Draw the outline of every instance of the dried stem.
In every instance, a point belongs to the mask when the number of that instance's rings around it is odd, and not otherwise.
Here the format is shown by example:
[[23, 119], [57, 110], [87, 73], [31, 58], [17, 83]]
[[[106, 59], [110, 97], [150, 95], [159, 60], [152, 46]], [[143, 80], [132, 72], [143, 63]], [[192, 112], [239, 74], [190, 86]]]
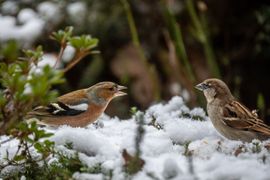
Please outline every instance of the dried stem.
[[74, 58], [67, 66], [64, 70], [64, 74], [65, 73], [71, 69], [73, 67], [79, 62], [86, 56], [90, 54], [90, 52], [80, 51], [82, 52], [77, 52], [75, 57]]
[[65, 43], [61, 45], [61, 48], [57, 58], [56, 62], [54, 66], [55, 69], [57, 65], [61, 60], [64, 52], [64, 49], [65, 51], [67, 45], [65, 44], [67, 43]]

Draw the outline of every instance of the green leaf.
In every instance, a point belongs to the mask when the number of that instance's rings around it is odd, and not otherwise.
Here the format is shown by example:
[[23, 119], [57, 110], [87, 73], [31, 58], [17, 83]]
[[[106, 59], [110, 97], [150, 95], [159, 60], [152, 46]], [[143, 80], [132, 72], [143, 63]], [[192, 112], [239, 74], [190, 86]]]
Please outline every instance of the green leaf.
[[134, 115], [138, 112], [138, 108], [136, 107], [131, 107], [130, 111], [132, 115]]
[[23, 155], [17, 155], [12, 159], [15, 161], [21, 161], [25, 159], [25, 156]]
[[[54, 142], [49, 140], [45, 140], [44, 143], [47, 147], [52, 147], [55, 143]], [[53, 135], [51, 132], [50, 135]]]
[[83, 35], [81, 36], [75, 36], [69, 39], [69, 43], [76, 49], [82, 51], [89, 51], [94, 48], [98, 45], [98, 39], [94, 38], [93, 38], [89, 35]]
[[73, 143], [71, 142], [66, 142], [64, 146], [68, 149], [73, 149]]
[[38, 142], [34, 144], [35, 149], [39, 152], [43, 152], [43, 145], [42, 147], [41, 143]]
[[28, 129], [28, 124], [24, 122], [20, 122], [22, 123], [19, 123], [18, 127], [17, 125], [18, 130], [25, 131], [29, 130]]
[[4, 93], [1, 89], [0, 91], [0, 108], [2, 109], [4, 105], [5, 105], [7, 101], [5, 97], [4, 98]]
[[18, 59], [19, 53], [19, 49], [16, 41], [15, 40], [11, 40], [9, 41], [1, 48], [0, 53], [1, 54], [2, 54], [9, 64], [10, 63], [11, 63]]
[[61, 44], [64, 45], [68, 42], [67, 41], [71, 36], [73, 32], [73, 28], [71, 25], [70, 27], [66, 27], [65, 30], [60, 30], [56, 32], [53, 32], [51, 38], [55, 40]]
[[32, 50], [23, 50], [24, 53], [26, 57], [27, 58], [36, 65], [37, 65], [38, 61], [40, 61], [44, 53], [43, 54], [43, 50], [42, 46], [38, 46], [34, 51]]
[[263, 110], [265, 109], [265, 101], [263, 95], [260, 93], [259, 92], [257, 99], [257, 105], [258, 109]]

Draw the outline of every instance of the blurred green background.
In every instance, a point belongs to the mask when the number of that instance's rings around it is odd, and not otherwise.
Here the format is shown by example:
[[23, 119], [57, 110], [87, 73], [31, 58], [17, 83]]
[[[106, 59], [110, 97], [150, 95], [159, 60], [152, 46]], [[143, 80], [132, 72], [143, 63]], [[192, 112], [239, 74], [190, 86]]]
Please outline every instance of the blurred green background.
[[[204, 0], [122, 0], [46, 1], [16, 0], [12, 1], [0, 1], [0, 21], [7, 17], [14, 17], [16, 27], [23, 26], [23, 21], [18, 18], [21, 11], [29, 8], [38, 13], [36, 18], [41, 18], [45, 23], [39, 36], [26, 45], [17, 39], [21, 48], [33, 48], [41, 44], [45, 52], [55, 54], [59, 53], [59, 45], [49, 38], [52, 32], [70, 26], [74, 26], [74, 33], [78, 35], [87, 34], [99, 39], [98, 49], [100, 54], [87, 56], [73, 68], [65, 74], [67, 81], [64, 85], [56, 87], [62, 94], [74, 90], [87, 87], [101, 81], [113, 81], [128, 87], [129, 96], [112, 101], [106, 112], [111, 116], [128, 117], [130, 107], [135, 106], [143, 110], [156, 102], [169, 100], [172, 96], [181, 95], [190, 107], [197, 106], [205, 106], [205, 101], [201, 94], [194, 89], [194, 85], [207, 78], [214, 77], [220, 78], [228, 84], [235, 96], [251, 109], [259, 109], [259, 115], [270, 123], [270, 70], [270, 2], [261, 0], [254, 1], [250, 0]], [[1, 36], [6, 27], [1, 26], [0, 31], [0, 43], [3, 47], [11, 38]]]

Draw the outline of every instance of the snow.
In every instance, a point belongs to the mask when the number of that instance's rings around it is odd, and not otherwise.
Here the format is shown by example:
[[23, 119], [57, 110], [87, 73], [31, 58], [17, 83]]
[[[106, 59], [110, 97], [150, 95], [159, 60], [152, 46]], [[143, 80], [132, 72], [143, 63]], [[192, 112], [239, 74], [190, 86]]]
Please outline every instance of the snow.
[[[197, 164], [198, 168], [198, 171], [203, 178], [204, 179], [228, 179], [228, 177], [231, 179], [262, 179], [260, 180], [266, 179], [264, 180], [269, 179], [269, 163], [268, 165], [264, 165], [256, 159], [240, 159], [236, 157], [232, 156], [227, 156], [223, 154], [216, 153], [206, 161], [199, 159]], [[222, 165], [222, 167], [217, 165], [217, 162]]]
[[39, 61], [37, 66], [39, 67], [43, 67], [47, 65], [51, 66], [49, 67], [54, 67], [55, 64], [57, 60], [57, 58], [55, 54], [54, 54], [47, 53], [43, 55], [40, 61]]
[[1, 10], [2, 12], [6, 14], [14, 14], [19, 11], [17, 10], [19, 9], [17, 3], [12, 1], [4, 1], [3, 3], [2, 1]]
[[[0, 150], [0, 163], [4, 161], [2, 160], [7, 157], [8, 158], [12, 158], [16, 152], [17, 149], [15, 148], [18, 143], [18, 141], [14, 140], [12, 141], [10, 141], [1, 145]], [[4, 136], [0, 136], [0, 142], [2, 142], [8, 140], [8, 137]], [[8, 155], [6, 150], [6, 149], [8, 149]]]
[[[90, 156], [97, 156], [95, 155], [103, 156], [108, 158], [117, 155], [117, 148], [114, 147], [114, 144], [111, 144], [109, 140], [105, 138], [103, 134], [97, 132], [95, 133], [87, 129], [81, 128], [76, 128], [66, 127], [64, 126], [57, 131], [52, 139], [52, 140], [56, 142], [56, 144], [63, 145], [70, 142], [72, 143], [75, 149], [86, 154]], [[81, 142], [85, 142], [86, 143], [81, 143]]]
[[63, 53], [62, 60], [63, 62], [68, 63], [71, 59], [72, 61], [73, 56], [74, 57], [76, 49], [73, 47], [69, 45], [68, 44]]
[[18, 15], [18, 17], [17, 17], [19, 22], [22, 23], [26, 23], [32, 20], [37, 18], [37, 14], [31, 9], [29, 8], [25, 8], [27, 9], [22, 9]]
[[[38, 18], [38, 16], [33, 10], [29, 9], [23, 9], [19, 12], [18, 17], [18, 19], [12, 16], [2, 16], [0, 13], [0, 42], [4, 42], [12, 39], [17, 40], [21, 44], [26, 47], [28, 47], [42, 34], [43, 30], [45, 24], [43, 20]], [[19, 25], [15, 24], [17, 19], [21, 24]]]
[[[140, 172], [131, 177], [135, 180], [153, 179], [153, 177], [160, 179], [179, 179], [189, 180], [193, 179], [208, 180], [223, 179], [264, 180], [269, 179], [270, 157], [270, 152], [264, 147], [269, 141], [262, 142], [255, 140], [250, 143], [245, 143], [238, 141], [233, 141], [225, 139], [219, 135], [212, 125], [209, 119], [202, 108], [198, 108], [189, 109], [181, 97], [174, 97], [167, 103], [161, 103], [151, 106], [144, 114], [144, 126], [145, 134], [140, 146], [142, 152], [141, 157], [146, 163]], [[100, 163], [102, 172], [108, 172], [112, 171], [113, 176], [112, 180], [119, 180], [126, 179], [126, 175], [123, 169], [124, 160], [121, 154], [124, 148], [133, 156], [135, 152], [135, 137], [138, 124], [134, 115], [130, 119], [122, 120], [116, 117], [112, 118], [104, 114], [97, 120], [103, 126], [90, 125], [85, 128], [73, 128], [65, 125], [54, 130], [47, 130], [55, 133], [50, 139], [56, 143], [57, 148], [68, 153], [71, 151], [78, 151], [80, 160], [85, 164], [90, 167]], [[93, 174], [76, 172], [72, 175], [74, 179], [104, 179], [103, 173]], [[11, 141], [0, 147], [0, 158], [4, 159], [7, 149], [11, 154], [14, 154], [17, 141]], [[73, 150], [68, 150], [63, 146], [67, 143], [73, 143]], [[240, 153], [235, 152], [241, 148]], [[193, 167], [194, 173], [189, 169]], [[1, 137], [1, 141], [7, 137]]]
[[87, 5], [83, 2], [73, 2], [75, 3], [70, 3], [67, 7], [67, 12], [72, 22], [79, 25], [79, 24], [83, 23], [84, 20], [86, 16], [87, 12]]
[[164, 166], [162, 174], [165, 179], [170, 179], [176, 177], [180, 174], [182, 174], [182, 172], [178, 166], [175, 160], [171, 158], [169, 158], [164, 161]]
[[[51, 67], [54, 67], [57, 61], [57, 56], [55, 54], [49, 53], [45, 53], [41, 58], [41, 59], [38, 63], [37, 65], [32, 64], [31, 71], [31, 73], [42, 73], [42, 69], [47, 65]], [[56, 68], [59, 68], [61, 65], [59, 62], [56, 66]], [[28, 92], [29, 88], [28, 88], [26, 92]], [[31, 75], [28, 77], [31, 78]]]
[[56, 24], [60, 21], [62, 17], [61, 12], [59, 5], [59, 4], [47, 1], [40, 3], [37, 8], [39, 15], [40, 13], [41, 18], [45, 20], [46, 22], [50, 22], [54, 24]]
[[76, 180], [103, 180], [103, 178], [102, 174], [94, 174], [80, 173], [76, 172], [78, 173], [74, 173], [73, 178]]
[[[19, 44], [25, 48], [29, 48], [43, 33], [46, 30], [52, 28], [52, 25], [57, 25], [63, 17], [61, 12], [59, 3], [54, 3], [47, 1], [40, 3], [37, 7], [37, 12], [29, 8], [21, 9], [19, 12], [17, 2], [10, 1], [6, 1], [1, 5], [0, 20], [0, 43], [5, 42], [9, 40], [16, 40]], [[19, 15], [15, 16], [16, 12]]]
[[189, 101], [190, 99], [190, 95], [188, 91], [186, 89], [182, 88], [180, 84], [175, 82], [171, 84], [170, 83], [169, 89], [171, 93], [171, 94], [176, 95], [181, 95], [185, 101]]

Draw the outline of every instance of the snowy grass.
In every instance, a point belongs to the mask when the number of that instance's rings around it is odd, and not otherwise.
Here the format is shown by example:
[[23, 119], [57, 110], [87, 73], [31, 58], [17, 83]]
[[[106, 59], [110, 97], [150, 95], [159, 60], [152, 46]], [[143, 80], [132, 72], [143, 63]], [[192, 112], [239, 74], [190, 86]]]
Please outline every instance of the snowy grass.
[[[265, 146], [269, 141], [262, 142], [255, 140], [251, 143], [243, 143], [239, 141], [231, 141], [223, 138], [216, 132], [202, 108], [189, 109], [184, 103], [181, 97], [175, 97], [166, 104], [159, 104], [151, 106], [144, 114], [145, 122], [144, 126], [145, 132], [144, 138], [141, 144], [142, 158], [145, 162], [143, 169], [131, 178], [136, 180], [147, 179], [194, 179], [211, 180], [222, 179], [265, 180], [270, 178], [270, 155]], [[78, 151], [80, 160], [85, 164], [90, 167], [101, 164], [102, 173], [96, 174], [80, 173], [78, 172], [74, 173], [73, 178], [78, 179], [91, 179], [100, 180], [104, 178], [104, 174], [112, 171], [113, 179], [119, 180], [128, 178], [123, 169], [124, 161], [122, 157], [122, 152], [124, 148], [131, 154], [135, 154], [135, 140], [137, 124], [135, 117], [125, 120], [121, 120], [116, 117], [114, 119], [104, 115], [99, 120], [100, 126], [90, 125], [86, 128], [72, 128], [67, 126], [63, 126], [56, 130], [49, 130], [55, 133], [51, 139], [55, 142], [57, 146], [63, 150], [66, 143], [73, 143], [73, 149]], [[12, 154], [16, 145], [16, 141], [11, 141], [0, 148], [0, 159], [4, 158], [7, 150]]]

